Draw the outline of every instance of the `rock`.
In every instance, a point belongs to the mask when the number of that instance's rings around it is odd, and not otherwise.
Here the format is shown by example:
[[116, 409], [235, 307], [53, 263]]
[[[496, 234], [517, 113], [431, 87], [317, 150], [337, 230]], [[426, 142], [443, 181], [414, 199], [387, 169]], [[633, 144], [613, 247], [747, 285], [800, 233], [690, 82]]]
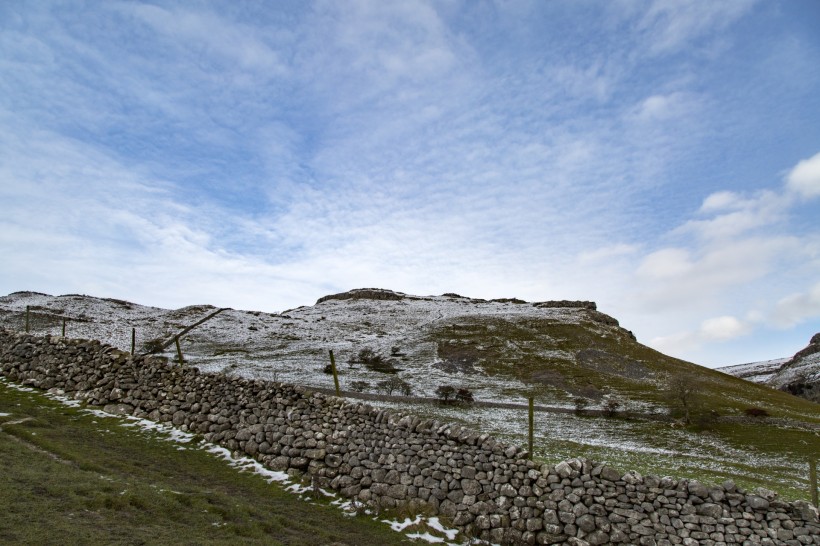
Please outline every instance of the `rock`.
[[555, 472], [559, 477], [563, 478], [567, 478], [571, 476], [573, 472], [573, 469], [567, 461], [559, 462], [555, 467]]
[[621, 475], [618, 471], [611, 467], [606, 466], [601, 469], [600, 474], [601, 478], [613, 482], [621, 480]]
[[687, 490], [690, 495], [697, 497], [704, 500], [708, 498], [709, 492], [708, 488], [702, 484], [697, 481], [693, 480], [687, 484]]
[[754, 495], [746, 495], [746, 501], [747, 505], [753, 510], [760, 511], [768, 510], [769, 506], [769, 501], [761, 497]]
[[717, 519], [723, 516], [723, 507], [717, 504], [711, 503], [705, 503], [700, 505], [696, 507], [697, 514], [710, 517]]

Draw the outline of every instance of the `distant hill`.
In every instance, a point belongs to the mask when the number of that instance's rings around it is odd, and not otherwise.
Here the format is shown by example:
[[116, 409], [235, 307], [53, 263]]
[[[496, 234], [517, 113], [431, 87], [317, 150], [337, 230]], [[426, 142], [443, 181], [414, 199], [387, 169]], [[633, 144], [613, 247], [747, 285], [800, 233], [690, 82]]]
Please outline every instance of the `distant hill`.
[[796, 353], [793, 357], [753, 363], [717, 368], [721, 372], [778, 389], [809, 400], [820, 403], [820, 332], [811, 338], [808, 346]]
[[717, 368], [716, 369], [724, 373], [756, 383], [765, 384], [775, 375], [789, 358], [780, 358], [771, 360], [741, 364]]
[[[181, 346], [187, 361], [207, 371], [222, 371], [330, 388], [333, 379], [323, 372], [333, 349], [344, 388], [376, 392], [384, 380], [395, 375], [410, 385], [415, 396], [435, 397], [436, 388], [446, 383], [468, 384], [478, 399], [497, 400], [535, 396], [558, 407], [570, 408], [576, 398], [585, 398], [594, 404], [613, 395], [637, 411], [665, 411], [674, 395], [668, 389], [674, 377], [686, 377], [702, 394], [715, 393], [707, 406], [720, 412], [761, 405], [789, 411], [791, 397], [660, 353], [641, 344], [614, 318], [597, 310], [595, 303], [586, 301], [553, 301], [529, 303], [513, 297], [486, 301], [451, 293], [438, 296], [417, 296], [372, 287], [321, 297], [316, 304], [273, 314], [256, 311], [224, 310], [182, 336]], [[0, 324], [22, 330], [26, 305], [30, 308], [31, 330], [59, 334], [65, 319], [69, 337], [97, 338], [129, 351], [132, 327], [137, 330], [137, 351], [144, 351], [151, 340], [173, 353], [173, 336], [218, 310], [207, 304], [171, 310], [143, 306], [121, 300], [78, 295], [53, 296], [22, 291], [0, 298]]]

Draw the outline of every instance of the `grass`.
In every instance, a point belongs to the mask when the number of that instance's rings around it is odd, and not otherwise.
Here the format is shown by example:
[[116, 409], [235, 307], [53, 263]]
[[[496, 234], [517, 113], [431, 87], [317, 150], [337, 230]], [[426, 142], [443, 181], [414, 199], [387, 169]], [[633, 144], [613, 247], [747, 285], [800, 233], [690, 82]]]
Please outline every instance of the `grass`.
[[[527, 391], [508, 393], [512, 397], [524, 398], [533, 395], [540, 399], [568, 403], [577, 395], [599, 397], [604, 394], [612, 394], [626, 401], [639, 402], [662, 408], [670, 406], [667, 383], [674, 374], [683, 374], [697, 378], [701, 412], [716, 412], [721, 415], [739, 415], [749, 407], [763, 407], [773, 416], [820, 424], [820, 411], [817, 404], [768, 387], [756, 384], [670, 357], [634, 341], [625, 331], [592, 321], [570, 323], [547, 318], [519, 320], [481, 317], [461, 317], [457, 327], [446, 325], [432, 332], [429, 339], [438, 344], [440, 353], [446, 358], [448, 353], [477, 362], [490, 376], [514, 378], [527, 385]], [[589, 355], [578, 359], [578, 354]]]
[[122, 419], [96, 416], [78, 408], [71, 408], [35, 392], [21, 392], [0, 381], [0, 415], [0, 440], [0, 511], [4, 523], [0, 528], [0, 543], [17, 544], [339, 544], [373, 545], [410, 543], [408, 539], [366, 516], [346, 517], [339, 509], [320, 503], [308, 503], [258, 475], [237, 471], [216, 456], [203, 450], [160, 439], [157, 435], [122, 426]]

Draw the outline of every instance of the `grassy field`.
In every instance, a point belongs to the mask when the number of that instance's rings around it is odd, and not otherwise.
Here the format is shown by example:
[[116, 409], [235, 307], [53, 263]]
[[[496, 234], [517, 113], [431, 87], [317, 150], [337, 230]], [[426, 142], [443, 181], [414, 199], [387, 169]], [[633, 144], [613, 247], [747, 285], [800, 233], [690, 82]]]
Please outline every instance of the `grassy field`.
[[412, 543], [409, 539], [367, 516], [346, 516], [339, 509], [320, 502], [306, 502], [277, 484], [270, 484], [260, 475], [235, 470], [215, 455], [200, 449], [169, 441], [133, 427], [123, 427], [121, 418], [105, 417], [64, 405], [35, 392], [23, 392], [0, 382], [0, 544], [326, 544], [377, 545]]

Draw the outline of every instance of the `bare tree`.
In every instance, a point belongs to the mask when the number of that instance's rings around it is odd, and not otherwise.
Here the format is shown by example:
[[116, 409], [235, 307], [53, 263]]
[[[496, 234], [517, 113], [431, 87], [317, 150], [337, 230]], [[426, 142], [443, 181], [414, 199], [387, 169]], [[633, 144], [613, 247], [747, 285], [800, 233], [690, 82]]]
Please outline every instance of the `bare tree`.
[[700, 401], [698, 396], [699, 382], [695, 376], [690, 374], [677, 374], [670, 377], [667, 384], [667, 395], [671, 406], [682, 413], [685, 425], [691, 424], [693, 413], [700, 408]]
[[435, 392], [438, 397], [446, 404], [452, 396], [453, 397], [457, 390], [452, 386], [448, 385], [439, 386]]
[[411, 386], [405, 381], [395, 376], [394, 376], [389, 379], [379, 382], [378, 386], [383, 392], [389, 396], [393, 394], [393, 392], [397, 391], [405, 396], [409, 396], [412, 392]]

